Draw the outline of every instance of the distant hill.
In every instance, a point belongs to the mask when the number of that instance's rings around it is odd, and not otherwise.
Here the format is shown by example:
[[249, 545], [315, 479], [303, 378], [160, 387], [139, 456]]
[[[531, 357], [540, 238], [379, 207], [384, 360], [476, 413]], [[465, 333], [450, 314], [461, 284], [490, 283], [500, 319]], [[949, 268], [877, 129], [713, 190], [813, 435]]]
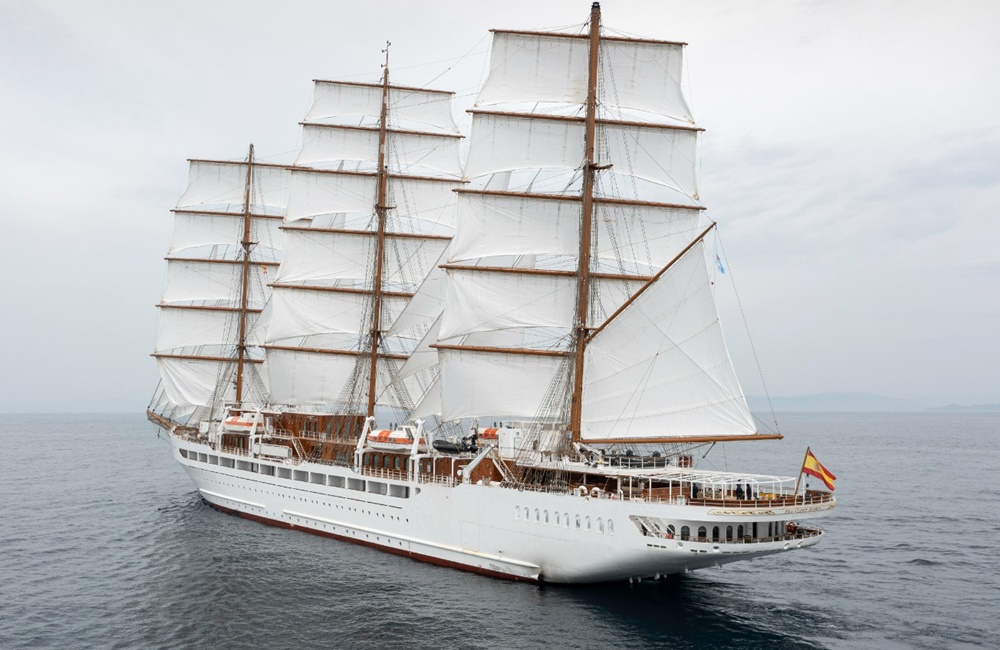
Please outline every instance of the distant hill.
[[975, 412], [994, 411], [1000, 411], [1000, 404], [984, 404], [966, 405], [950, 404], [950, 405], [926, 409], [933, 411], [971, 411]]
[[[859, 412], [890, 411], [920, 411], [927, 408], [929, 404], [915, 400], [897, 398], [862, 392], [831, 392], [814, 394], [790, 396], [772, 396], [770, 401], [775, 411], [807, 412]], [[767, 398], [760, 396], [747, 396], [748, 403], [752, 411], [769, 411]]]

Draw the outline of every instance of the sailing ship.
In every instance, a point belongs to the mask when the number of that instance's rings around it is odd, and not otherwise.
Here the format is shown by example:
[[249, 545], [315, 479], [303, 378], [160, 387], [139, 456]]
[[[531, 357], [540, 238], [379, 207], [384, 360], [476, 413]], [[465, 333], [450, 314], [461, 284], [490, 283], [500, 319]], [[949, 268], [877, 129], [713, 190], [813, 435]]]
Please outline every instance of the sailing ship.
[[361, 544], [427, 562], [514, 580], [577, 583], [651, 578], [812, 546], [825, 534], [815, 522], [836, 506], [832, 492], [804, 489], [796, 478], [695, 468], [703, 447], [726, 441], [771, 440], [782, 436], [758, 431], [729, 358], [714, 298], [713, 228], [698, 197], [696, 166], [697, 128], [681, 87], [683, 44], [605, 34], [597, 2], [577, 33], [493, 30], [490, 70], [474, 106], [465, 165], [449, 92], [391, 84], [387, 48], [381, 83], [315, 81], [315, 101], [303, 123], [303, 146], [292, 166], [244, 162], [192, 160], [188, 188], [177, 205], [155, 353], [162, 380], [146, 414], [169, 434], [173, 452], [208, 504], [246, 518]]

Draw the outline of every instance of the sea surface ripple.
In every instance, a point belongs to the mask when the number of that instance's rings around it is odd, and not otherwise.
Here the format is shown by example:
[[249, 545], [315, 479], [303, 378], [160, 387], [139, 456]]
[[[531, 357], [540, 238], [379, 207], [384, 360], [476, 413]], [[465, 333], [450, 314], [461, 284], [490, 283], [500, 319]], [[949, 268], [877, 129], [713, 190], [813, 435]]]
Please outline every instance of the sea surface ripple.
[[511, 583], [428, 565], [363, 547], [247, 521], [212, 510], [201, 499], [155, 429], [139, 415], [0, 415], [0, 648], [494, 648], [555, 646], [562, 648], [1000, 648], [998, 521], [1000, 414], [886, 413], [882, 414], [779, 414], [785, 441], [715, 447], [701, 467], [791, 475], [797, 470], [807, 443], [837, 478], [837, 513], [824, 521], [828, 538], [814, 548], [652, 582], [576, 587]]

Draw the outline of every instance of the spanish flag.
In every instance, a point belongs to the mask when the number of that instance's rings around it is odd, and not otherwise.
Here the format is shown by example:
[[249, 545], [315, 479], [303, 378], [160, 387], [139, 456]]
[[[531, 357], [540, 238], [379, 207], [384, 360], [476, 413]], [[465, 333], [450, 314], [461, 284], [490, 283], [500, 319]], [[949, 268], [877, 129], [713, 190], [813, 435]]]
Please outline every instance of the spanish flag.
[[833, 491], [836, 477], [824, 467], [812, 453], [808, 447], [801, 472], [819, 479], [824, 483], [829, 490]]

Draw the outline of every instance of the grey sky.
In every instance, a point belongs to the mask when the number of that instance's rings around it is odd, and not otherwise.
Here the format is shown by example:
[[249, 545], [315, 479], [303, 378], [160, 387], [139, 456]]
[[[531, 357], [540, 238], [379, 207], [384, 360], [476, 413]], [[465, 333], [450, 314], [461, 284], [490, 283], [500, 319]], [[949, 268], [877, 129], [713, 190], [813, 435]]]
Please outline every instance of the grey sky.
[[[1000, 2], [688, 2], [608, 0], [602, 3], [605, 25], [631, 34], [688, 41], [688, 74], [697, 123], [708, 129], [702, 141], [702, 199], [716, 219], [769, 389], [775, 395], [832, 391], [865, 391], [937, 402], [1000, 402], [1000, 88]], [[376, 79], [385, 40], [392, 40], [392, 70], [397, 82], [456, 90], [470, 103], [485, 65], [489, 28], [558, 28], [583, 23], [589, 12], [589, 1], [419, 2], [71, 2], [0, 0], [0, 205], [5, 241], [0, 298], [0, 411], [142, 410], [158, 380], [151, 352], [172, 206], [185, 185], [187, 157], [241, 158], [252, 141], [263, 158], [289, 162], [298, 144], [298, 123], [309, 106], [312, 78]], [[726, 287], [719, 292], [731, 351], [748, 394], [762, 392], [739, 314]]]

